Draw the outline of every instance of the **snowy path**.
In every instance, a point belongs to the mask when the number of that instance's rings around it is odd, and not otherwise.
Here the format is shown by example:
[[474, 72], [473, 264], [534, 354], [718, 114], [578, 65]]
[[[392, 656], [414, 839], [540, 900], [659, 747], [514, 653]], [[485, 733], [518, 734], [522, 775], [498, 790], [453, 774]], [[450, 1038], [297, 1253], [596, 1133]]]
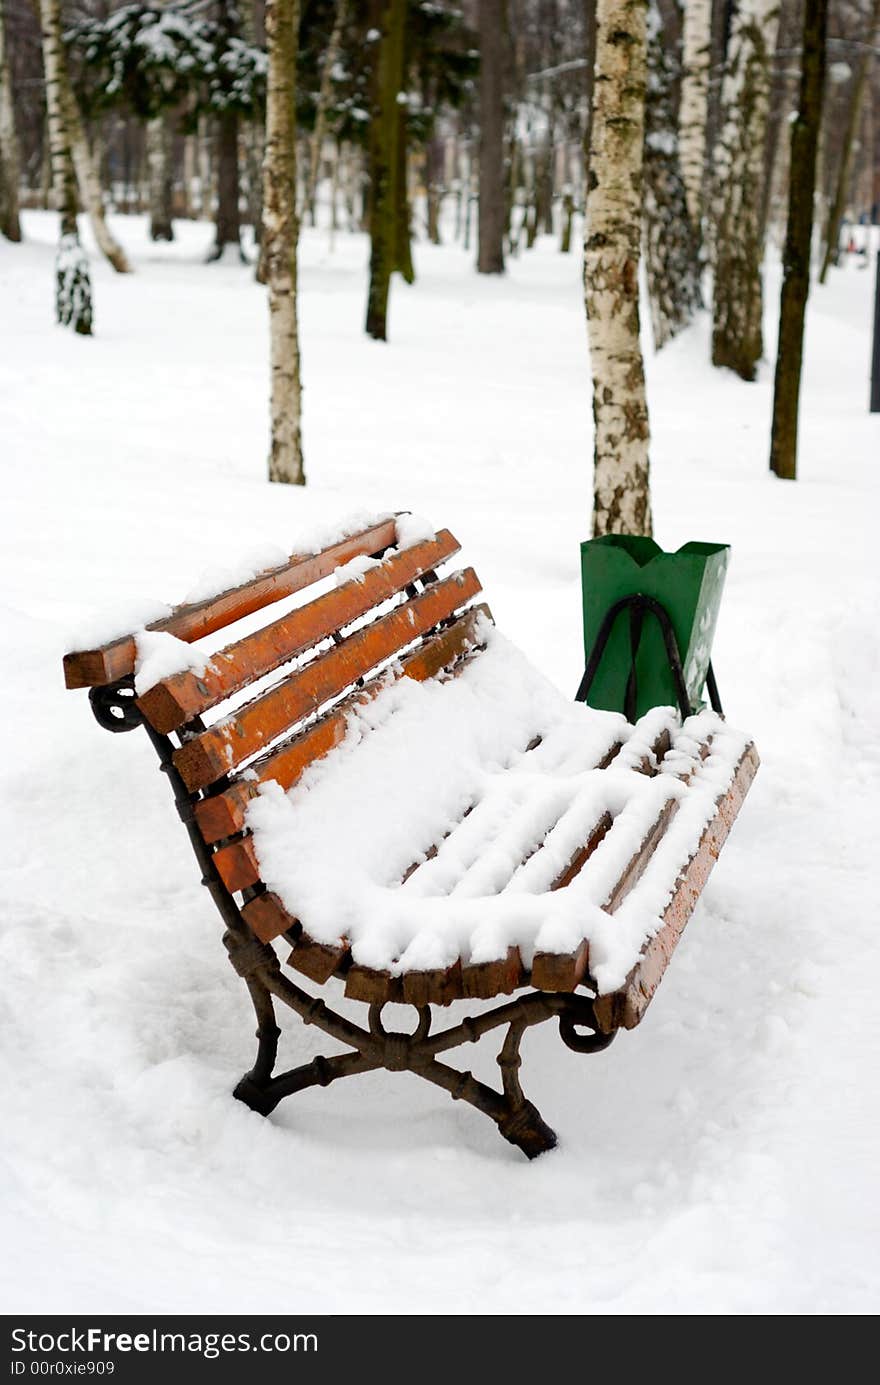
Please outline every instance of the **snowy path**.
[[[731, 541], [734, 555], [716, 643], [716, 670], [730, 718], [755, 736], [764, 766], [644, 1025], [592, 1060], [568, 1052], [548, 1027], [526, 1041], [524, 1082], [562, 1138], [559, 1149], [530, 1166], [479, 1118], [408, 1078], [377, 1075], [294, 1099], [265, 1122], [230, 1099], [228, 1088], [251, 1059], [252, 1016], [144, 737], [109, 738], [92, 723], [83, 697], [63, 693], [59, 662], [68, 632], [96, 608], [180, 595], [230, 550], [290, 542], [315, 517], [410, 507], [453, 529], [482, 578], [498, 623], [566, 691], [580, 675], [578, 542], [587, 532], [590, 481], [588, 364], [576, 260], [548, 245], [513, 264], [506, 282], [479, 282], [460, 250], [418, 246], [418, 285], [394, 287], [389, 348], [362, 337], [364, 241], [305, 236], [303, 306], [308, 489], [302, 494], [265, 486], [266, 316], [263, 296], [244, 269], [198, 264], [210, 232], [190, 224], [174, 246], [149, 246], [139, 222], [118, 222], [138, 273], [123, 280], [96, 266], [97, 338], [79, 342], [51, 324], [52, 219], [28, 214], [26, 246], [0, 245], [0, 432], [4, 440], [3, 680], [8, 731], [4, 758], [0, 1041], [2, 1045], [4, 1310], [679, 1313], [874, 1313], [880, 1297], [880, 1198], [876, 1183], [880, 1030], [872, 984], [880, 963], [876, 858], [880, 774], [877, 506], [880, 418], [866, 415], [872, 275], [843, 269], [811, 300], [800, 482], [792, 487], [765, 473], [772, 369], [753, 387], [709, 369], [706, 321], [649, 363], [657, 538], [669, 548], [691, 538]], [[313, 1053], [311, 1032], [291, 1029], [290, 1060]], [[476, 1050], [477, 1073], [493, 1078], [492, 1052]]]

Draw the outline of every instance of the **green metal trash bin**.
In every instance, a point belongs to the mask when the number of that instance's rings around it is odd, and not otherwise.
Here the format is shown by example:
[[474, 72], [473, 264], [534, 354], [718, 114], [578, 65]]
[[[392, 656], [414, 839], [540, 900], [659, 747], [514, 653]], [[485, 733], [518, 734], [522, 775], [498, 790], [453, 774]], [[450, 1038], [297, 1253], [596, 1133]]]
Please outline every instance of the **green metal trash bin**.
[[[688, 542], [676, 552], [665, 553], [654, 540], [642, 536], [608, 535], [581, 543], [581, 556], [585, 653], [588, 661], [608, 612], [615, 604], [640, 595], [660, 605], [667, 612], [678, 646], [689, 710], [696, 710], [701, 704], [730, 550], [728, 544]], [[615, 619], [585, 699], [594, 708], [624, 712], [627, 708], [627, 688], [633, 669], [635, 676], [635, 719], [657, 705], [677, 705], [681, 702], [660, 621], [645, 612], [633, 623], [624, 608]]]

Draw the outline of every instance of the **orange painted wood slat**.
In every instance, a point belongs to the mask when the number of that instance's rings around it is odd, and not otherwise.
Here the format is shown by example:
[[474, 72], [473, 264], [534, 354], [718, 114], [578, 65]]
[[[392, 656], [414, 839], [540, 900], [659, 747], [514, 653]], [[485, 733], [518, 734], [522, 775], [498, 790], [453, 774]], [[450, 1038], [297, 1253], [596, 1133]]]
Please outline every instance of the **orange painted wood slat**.
[[403, 998], [406, 1003], [418, 1006], [433, 1004], [444, 1006], [462, 998], [464, 994], [462, 974], [462, 966], [460, 960], [448, 968], [425, 971], [412, 971], [404, 973], [402, 977]]
[[232, 716], [191, 739], [174, 752], [173, 760], [190, 792], [204, 788], [252, 756], [257, 755], [288, 728], [314, 712], [380, 664], [459, 609], [480, 591], [480, 584], [473, 570], [469, 568], [431, 586], [427, 591], [346, 638], [340, 644], [240, 708]]
[[318, 943], [303, 931], [298, 938], [287, 960], [289, 965], [318, 984], [323, 984], [339, 971], [349, 956], [349, 942], [343, 939], [337, 945], [329, 945]]
[[376, 970], [355, 964], [345, 974], [345, 994], [347, 998], [371, 1003], [403, 1003], [403, 987], [401, 978], [392, 976], [386, 971]]
[[658, 987], [669, 961], [700, 896], [750, 787], [760, 763], [756, 747], [751, 743], [742, 756], [729, 789], [718, 803], [716, 814], [706, 828], [696, 851], [678, 877], [672, 899], [664, 912], [659, 930], [646, 945], [638, 962], [619, 991], [597, 998], [594, 1008], [600, 1029], [607, 1033], [622, 1027], [630, 1030], [640, 1022]]
[[[284, 564], [260, 574], [246, 583], [204, 600], [175, 607], [171, 615], [146, 625], [148, 630], [168, 632], [187, 642], [193, 642], [320, 580], [356, 556], [377, 554], [396, 543], [396, 522], [390, 517], [329, 547], [316, 555], [294, 555]], [[132, 674], [135, 668], [136, 646], [134, 635], [128, 634], [94, 649], [70, 652], [63, 657], [66, 688], [73, 689], [113, 683]]]
[[510, 946], [504, 958], [495, 961], [462, 965], [462, 987], [464, 996], [470, 998], [483, 998], [488, 999], [500, 993], [508, 994], [524, 983], [525, 973], [518, 947]]
[[213, 861], [227, 889], [231, 892], [241, 891], [260, 882], [260, 866], [251, 836], [245, 836], [220, 848], [214, 853]]
[[256, 896], [242, 906], [241, 912], [251, 930], [261, 942], [270, 943], [276, 938], [291, 930], [297, 933], [301, 930], [298, 921], [287, 912], [278, 896], [270, 890]]
[[[344, 738], [349, 713], [374, 698], [386, 685], [384, 678], [374, 680], [336, 705], [312, 725], [251, 764], [248, 779], [237, 780], [226, 790], [202, 799], [195, 805], [195, 816], [203, 836], [209, 844], [234, 835], [244, 828], [248, 804], [258, 793], [260, 784], [274, 780], [285, 790], [291, 788], [309, 764], [321, 758]], [[477, 628], [482, 620], [492, 620], [488, 606], [482, 604], [472, 608], [452, 624], [431, 636], [415, 651], [401, 661], [400, 674], [418, 681], [424, 681], [436, 675], [472, 650], [478, 641]]]
[[186, 670], [157, 684], [138, 699], [139, 708], [156, 731], [167, 734], [304, 652], [312, 648], [399, 593], [425, 573], [431, 572], [460, 550], [458, 542], [448, 530], [441, 531], [434, 539], [424, 541], [385, 560], [381, 565], [321, 596], [214, 654], [202, 676]]

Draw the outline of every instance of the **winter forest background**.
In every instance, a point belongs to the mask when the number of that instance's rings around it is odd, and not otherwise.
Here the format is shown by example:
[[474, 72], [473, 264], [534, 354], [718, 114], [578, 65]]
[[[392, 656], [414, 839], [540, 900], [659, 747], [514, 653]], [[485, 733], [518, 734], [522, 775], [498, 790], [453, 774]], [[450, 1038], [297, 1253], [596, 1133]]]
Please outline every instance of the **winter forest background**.
[[[0, 0], [0, 426], [4, 483], [2, 672], [13, 736], [4, 758], [0, 1032], [5, 1121], [1, 1207], [7, 1311], [200, 1311], [844, 1313], [877, 1311], [880, 1206], [875, 1181], [880, 1037], [871, 982], [880, 954], [876, 921], [878, 578], [875, 532], [880, 414], [868, 412], [880, 179], [880, 8], [876, 0], [437, 0], [215, 0], [123, 5], [95, 0]], [[558, 1151], [524, 1167], [459, 1112], [377, 1074], [360, 1091], [319, 1093], [263, 1123], [229, 1097], [250, 1022], [147, 752], [91, 728], [79, 698], [61, 692], [60, 655], [111, 613], [225, 586], [236, 560], [253, 561], [351, 515], [406, 509], [451, 527], [479, 572], [498, 624], [557, 685], [573, 692], [582, 670], [578, 544], [592, 532], [651, 532], [669, 550], [691, 539], [731, 542], [732, 560], [713, 656], [727, 715], [756, 738], [762, 770], [643, 1028], [588, 1064], [537, 1034], [524, 1054], [564, 1133]], [[221, 1213], [229, 1186], [247, 1185], [250, 1206]]]

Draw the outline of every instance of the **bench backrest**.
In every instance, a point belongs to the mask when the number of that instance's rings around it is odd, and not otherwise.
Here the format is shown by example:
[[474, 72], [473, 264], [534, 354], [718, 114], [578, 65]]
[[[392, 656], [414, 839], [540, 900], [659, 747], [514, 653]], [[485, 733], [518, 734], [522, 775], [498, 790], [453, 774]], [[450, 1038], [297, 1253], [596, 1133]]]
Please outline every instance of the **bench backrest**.
[[[195, 818], [206, 843], [218, 846], [213, 857], [228, 890], [247, 890], [259, 883], [259, 869], [248, 838], [242, 836], [248, 804], [268, 779], [288, 790], [312, 761], [327, 753], [345, 734], [347, 712], [376, 695], [390, 675], [426, 680], [475, 651], [481, 618], [492, 617], [486, 605], [470, 605], [482, 588], [470, 567], [438, 577], [438, 569], [459, 551], [459, 543], [448, 530], [399, 550], [395, 518], [389, 518], [311, 555], [293, 555], [287, 562], [215, 597], [175, 608], [170, 615], [145, 627], [192, 643], [326, 580], [357, 557], [375, 560], [329, 588], [210, 654], [204, 673], [178, 672], [139, 695], [136, 706], [154, 731], [180, 741], [171, 759], [195, 800]], [[63, 662], [69, 689], [131, 683], [137, 661], [137, 637], [134, 632], [96, 649], [69, 653]], [[206, 713], [216, 718], [205, 726]]]

